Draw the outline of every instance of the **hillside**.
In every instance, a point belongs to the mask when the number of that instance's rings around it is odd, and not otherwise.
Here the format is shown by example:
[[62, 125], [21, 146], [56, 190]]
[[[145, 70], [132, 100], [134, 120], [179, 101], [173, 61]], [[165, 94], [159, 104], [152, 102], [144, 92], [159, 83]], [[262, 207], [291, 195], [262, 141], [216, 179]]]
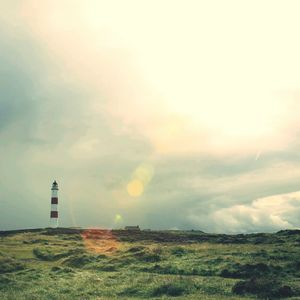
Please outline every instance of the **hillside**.
[[198, 231], [150, 231], [132, 232], [121, 230], [88, 230], [60, 228], [11, 231], [0, 231], [0, 299], [161, 299], [177, 298], [174, 299], [251, 299], [255, 298], [270, 299], [285, 298], [300, 299], [300, 230], [287, 230], [272, 234], [226, 235], [208, 234]]

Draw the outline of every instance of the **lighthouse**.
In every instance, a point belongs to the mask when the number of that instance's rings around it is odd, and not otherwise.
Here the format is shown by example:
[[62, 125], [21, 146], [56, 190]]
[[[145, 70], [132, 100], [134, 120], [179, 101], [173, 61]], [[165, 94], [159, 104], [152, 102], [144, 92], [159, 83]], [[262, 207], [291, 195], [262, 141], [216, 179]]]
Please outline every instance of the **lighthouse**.
[[59, 227], [58, 226], [58, 190], [58, 185], [56, 181], [54, 181], [52, 185], [51, 192], [51, 203], [50, 222], [50, 227], [55, 228]]

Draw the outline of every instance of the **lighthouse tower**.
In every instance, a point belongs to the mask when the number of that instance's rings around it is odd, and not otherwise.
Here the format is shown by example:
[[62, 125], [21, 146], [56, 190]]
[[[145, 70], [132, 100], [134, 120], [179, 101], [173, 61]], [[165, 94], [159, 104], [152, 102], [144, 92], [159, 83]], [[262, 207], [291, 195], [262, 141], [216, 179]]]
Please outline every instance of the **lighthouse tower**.
[[58, 185], [56, 181], [54, 181], [52, 185], [51, 192], [51, 203], [50, 222], [50, 227], [55, 228], [59, 227], [58, 226]]

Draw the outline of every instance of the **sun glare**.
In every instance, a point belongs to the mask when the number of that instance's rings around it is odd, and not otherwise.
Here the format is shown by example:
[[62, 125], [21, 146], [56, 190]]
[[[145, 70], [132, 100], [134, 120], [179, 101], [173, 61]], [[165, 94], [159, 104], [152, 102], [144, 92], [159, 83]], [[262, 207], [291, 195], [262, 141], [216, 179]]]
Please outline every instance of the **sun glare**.
[[[281, 145], [285, 144], [284, 140], [296, 117], [291, 117], [292, 103], [286, 92], [297, 90], [299, 85], [298, 71], [300, 67], [298, 32], [298, 15], [291, 12], [287, 4], [286, 8], [289, 14], [282, 12], [283, 7], [270, 1], [263, 2], [259, 11], [253, 9], [242, 1], [233, 1], [235, 6], [240, 8], [242, 13], [237, 15], [225, 2], [192, 1], [184, 6], [181, 1], [159, 1], [154, 5], [144, 1], [131, 1], [138, 14], [133, 11], [127, 3], [118, 0], [117, 11], [115, 2], [99, 1], [89, 1], [87, 6], [85, 3], [65, 15], [59, 15], [59, 9], [52, 8], [52, 2], [46, 2], [40, 6], [38, 13], [24, 5], [24, 17], [36, 35], [45, 40], [50, 49], [59, 56], [74, 76], [78, 77], [84, 87], [92, 87], [101, 99], [105, 96], [106, 102], [99, 109], [99, 113], [105, 112], [122, 123], [121, 127], [146, 137], [158, 152], [181, 152], [218, 151], [223, 154], [229, 149], [239, 152], [246, 142], [252, 154], [252, 145], [262, 142], [258, 147], [274, 149], [274, 144]], [[76, 38], [69, 34], [69, 29], [76, 31]], [[144, 183], [143, 179], [139, 188], [129, 188], [140, 191]], [[139, 186], [136, 182], [129, 187]], [[155, 9], [159, 3], [160, 10]]]

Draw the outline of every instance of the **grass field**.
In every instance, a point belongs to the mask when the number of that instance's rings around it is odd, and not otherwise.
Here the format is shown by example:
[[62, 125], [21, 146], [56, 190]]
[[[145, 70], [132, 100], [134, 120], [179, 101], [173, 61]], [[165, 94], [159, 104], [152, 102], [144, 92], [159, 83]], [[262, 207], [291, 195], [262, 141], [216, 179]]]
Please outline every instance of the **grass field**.
[[287, 298], [300, 300], [300, 231], [287, 230], [272, 234], [228, 235], [216, 235], [195, 231], [150, 231], [132, 232], [120, 230], [86, 230], [61, 228], [62, 229], [44, 229], [0, 232], [0, 299], [160, 299], [271, 299]]

